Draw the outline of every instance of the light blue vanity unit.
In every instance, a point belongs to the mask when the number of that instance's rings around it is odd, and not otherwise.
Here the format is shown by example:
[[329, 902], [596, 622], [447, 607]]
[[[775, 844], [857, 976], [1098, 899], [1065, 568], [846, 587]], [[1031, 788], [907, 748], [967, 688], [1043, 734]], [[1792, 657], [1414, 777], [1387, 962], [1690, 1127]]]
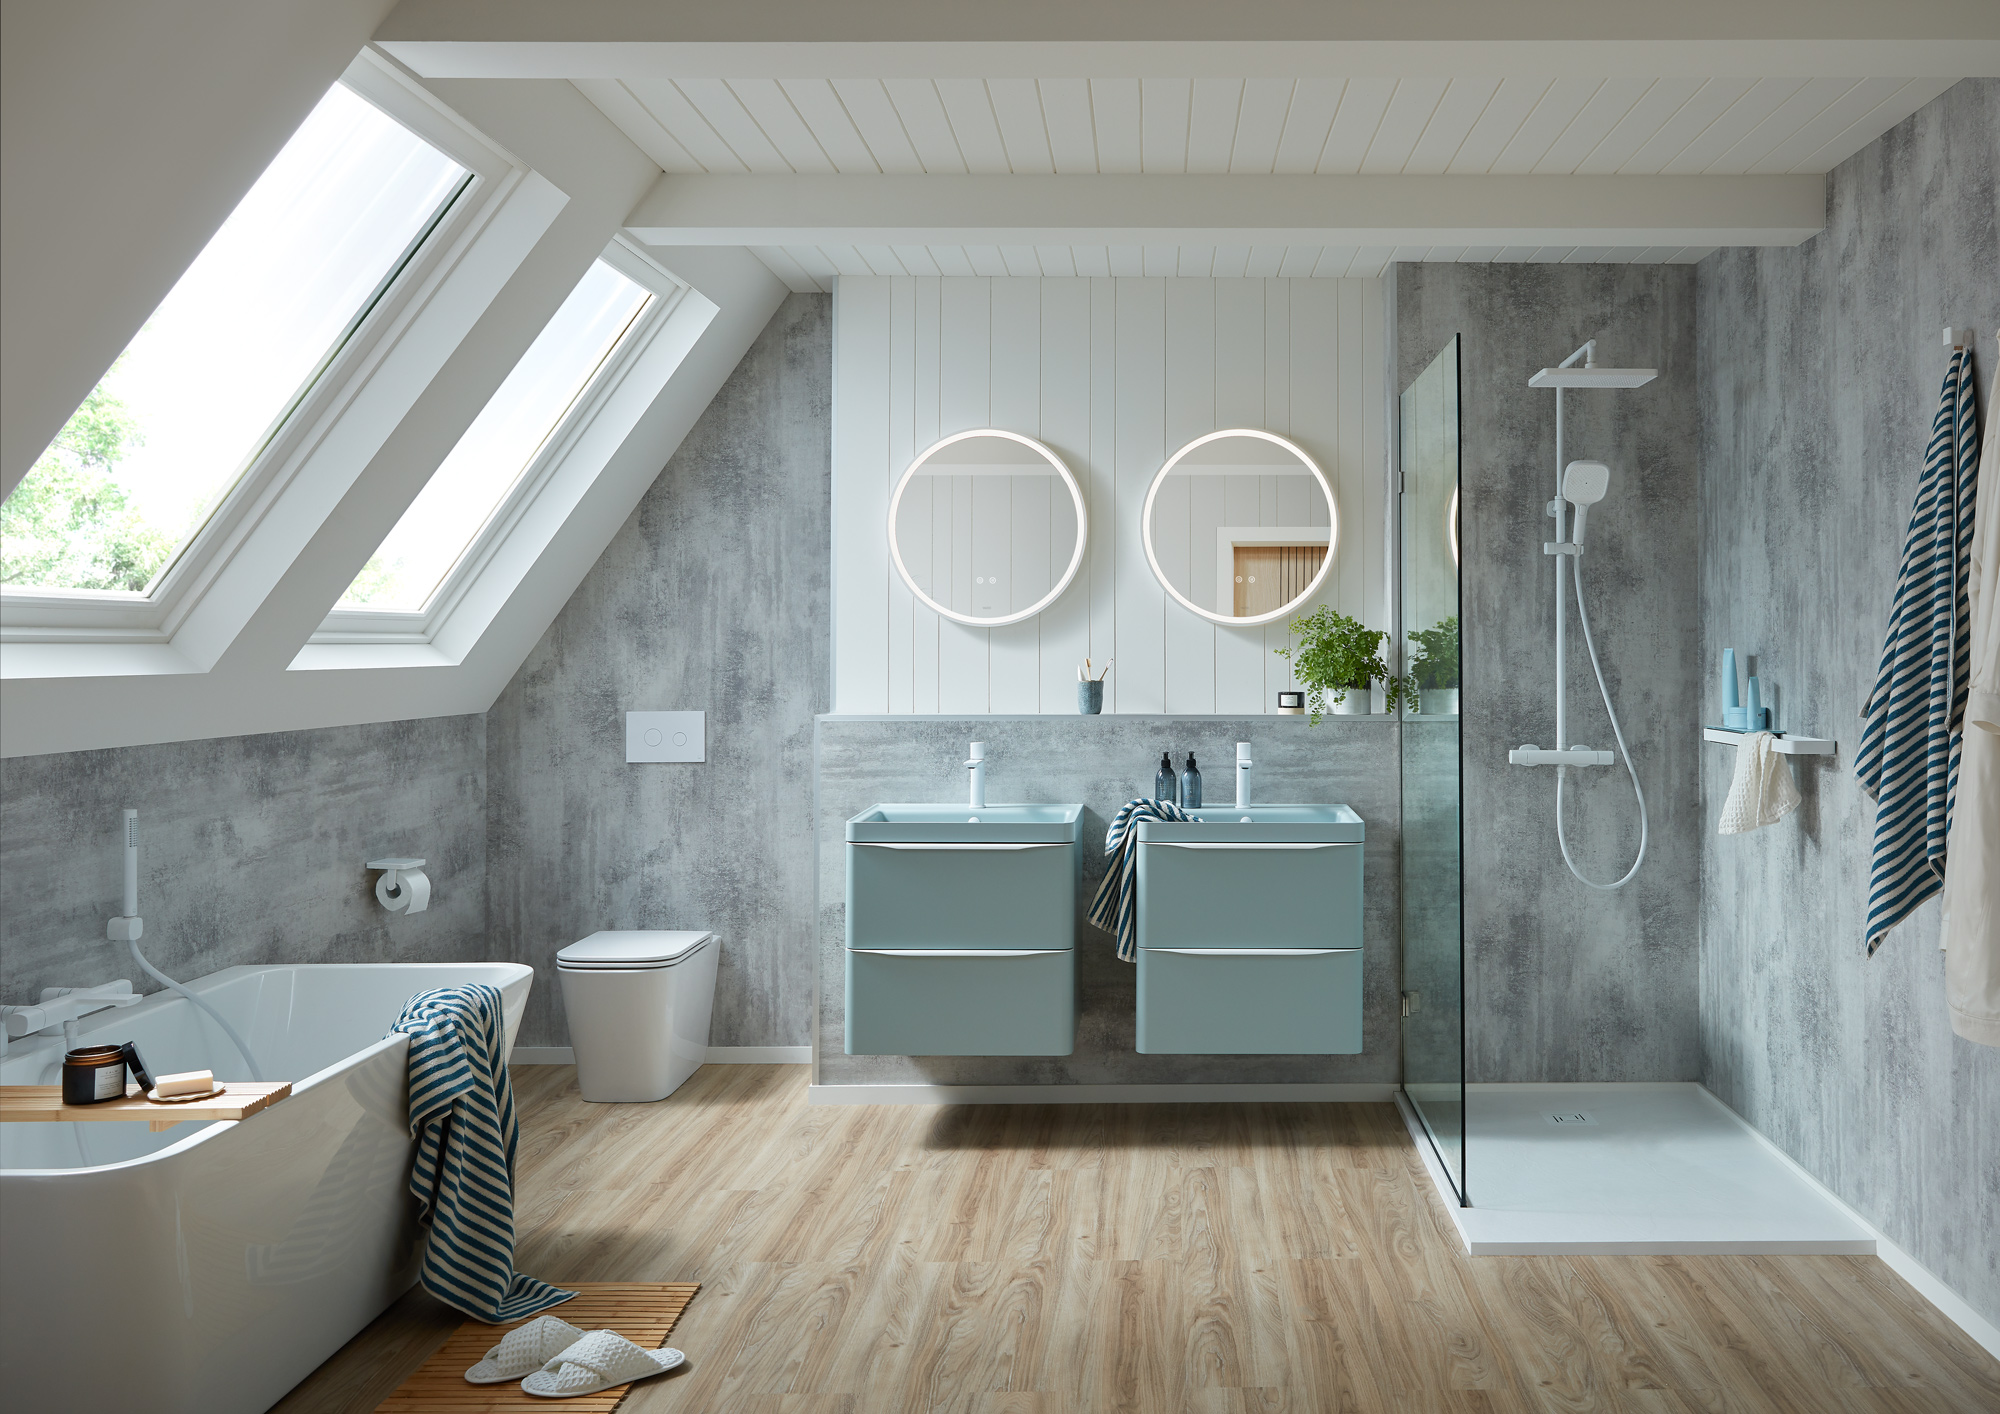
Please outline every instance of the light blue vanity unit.
[[846, 1050], [848, 1054], [941, 1055], [1068, 1055], [1073, 1051], [1076, 1019], [1075, 935], [1081, 867], [1081, 804], [969, 806], [878, 804], [846, 822]]
[[1145, 821], [1138, 826], [1137, 905], [1137, 1051], [1144, 1053], [1247, 1054], [1354, 1054], [1362, 1049], [1362, 902], [1364, 823], [1347, 805], [1279, 805], [1202, 808], [1193, 823]]

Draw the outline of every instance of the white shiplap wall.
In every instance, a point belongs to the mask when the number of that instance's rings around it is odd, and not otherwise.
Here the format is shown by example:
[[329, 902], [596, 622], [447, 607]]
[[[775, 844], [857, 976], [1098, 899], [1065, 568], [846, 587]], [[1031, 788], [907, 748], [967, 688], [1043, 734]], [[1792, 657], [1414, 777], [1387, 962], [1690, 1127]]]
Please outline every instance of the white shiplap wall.
[[[1168, 454], [1193, 437], [1227, 426], [1261, 427], [1293, 438], [1319, 460], [1337, 490], [1341, 526], [1336, 565], [1320, 598], [1376, 627], [1389, 627], [1382, 283], [1372, 280], [1145, 278], [942, 278], [841, 276], [835, 288], [833, 503], [834, 545], [834, 711], [845, 713], [1074, 712], [1076, 663], [1116, 659], [1106, 690], [1107, 712], [1268, 713], [1290, 673], [1271, 650], [1286, 641], [1283, 623], [1242, 630], [1217, 626], [1170, 603], [1143, 556], [1139, 515], [1148, 483]], [[887, 552], [887, 501], [896, 478], [916, 453], [943, 434], [990, 425], [1038, 437], [1062, 455], [1085, 488], [1091, 545], [1075, 584], [1040, 618], [1001, 629], [969, 629], [921, 608], [895, 573]]]

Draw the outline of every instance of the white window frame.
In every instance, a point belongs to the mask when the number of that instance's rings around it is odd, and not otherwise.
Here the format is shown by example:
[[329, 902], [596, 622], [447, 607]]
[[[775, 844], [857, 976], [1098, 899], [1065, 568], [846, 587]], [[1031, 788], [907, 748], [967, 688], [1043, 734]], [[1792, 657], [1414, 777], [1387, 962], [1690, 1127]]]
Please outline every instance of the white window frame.
[[6, 588], [0, 592], [0, 678], [206, 672], [220, 658], [428, 383], [568, 201], [562, 192], [471, 128], [382, 56], [364, 49], [339, 80], [469, 171], [469, 180], [417, 250], [327, 364], [146, 597], [103, 591]]
[[333, 608], [290, 667], [302, 671], [384, 667], [451, 666], [463, 661], [682, 364], [719, 309], [621, 233], [597, 256], [653, 295], [587, 389], [567, 411], [503, 501], [472, 540], [421, 612]]

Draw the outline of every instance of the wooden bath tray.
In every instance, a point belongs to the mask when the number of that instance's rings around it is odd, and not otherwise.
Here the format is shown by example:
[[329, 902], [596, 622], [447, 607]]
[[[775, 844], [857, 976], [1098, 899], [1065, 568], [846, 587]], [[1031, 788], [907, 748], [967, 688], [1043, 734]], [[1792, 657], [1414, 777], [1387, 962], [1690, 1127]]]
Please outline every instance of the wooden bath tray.
[[151, 1131], [164, 1131], [179, 1123], [245, 1119], [291, 1094], [291, 1082], [225, 1082], [224, 1093], [211, 1099], [177, 1105], [156, 1103], [145, 1099], [135, 1086], [129, 1086], [125, 1098], [80, 1106], [63, 1105], [60, 1086], [0, 1086], [0, 1122], [150, 1121]]
[[[474, 1386], [463, 1377], [505, 1333], [526, 1321], [497, 1325], [468, 1320], [410, 1377], [376, 1408], [375, 1414], [537, 1414], [561, 1409], [608, 1414], [633, 1387], [623, 1384], [597, 1394], [559, 1399], [528, 1395], [515, 1383]], [[659, 1349], [700, 1287], [697, 1283], [556, 1282], [577, 1296], [540, 1314], [555, 1315], [584, 1330], [611, 1328], [644, 1348]], [[671, 1373], [647, 1383], [676, 1378]]]

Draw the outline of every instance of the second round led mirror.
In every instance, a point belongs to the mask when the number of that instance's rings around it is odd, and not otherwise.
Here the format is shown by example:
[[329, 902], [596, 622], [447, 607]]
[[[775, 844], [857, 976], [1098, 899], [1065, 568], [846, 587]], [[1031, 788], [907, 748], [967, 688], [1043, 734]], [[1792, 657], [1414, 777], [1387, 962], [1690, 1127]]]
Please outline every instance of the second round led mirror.
[[1337, 513], [1330, 484], [1313, 459], [1289, 439], [1256, 429], [1230, 429], [1194, 439], [1171, 456], [1152, 481], [1143, 510], [1143, 544], [1153, 571], [1172, 597], [1189, 610], [1215, 622], [1243, 626], [1267, 623], [1295, 610], [1316, 594], [1332, 566], [1338, 536]]

